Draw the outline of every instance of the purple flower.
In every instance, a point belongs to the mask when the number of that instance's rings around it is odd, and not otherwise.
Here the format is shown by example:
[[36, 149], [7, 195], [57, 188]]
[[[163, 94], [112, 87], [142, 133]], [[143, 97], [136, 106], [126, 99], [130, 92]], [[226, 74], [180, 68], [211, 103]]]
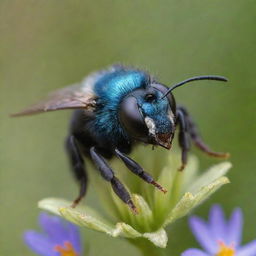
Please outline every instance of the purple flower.
[[43, 232], [42, 233], [32, 230], [26, 231], [24, 234], [24, 239], [26, 243], [33, 251], [39, 255], [44, 256], [81, 256], [82, 251], [79, 230], [76, 226], [69, 222], [65, 221], [60, 218], [56, 216], [49, 215], [45, 213], [41, 213], [39, 217], [39, 224], [41, 227]]
[[197, 249], [193, 248], [189, 249], [182, 253], [182, 256], [256, 256], [256, 240], [253, 241], [243, 246], [240, 245], [242, 236], [243, 218], [242, 213], [240, 208], [235, 209], [232, 214], [229, 220], [226, 220], [222, 209], [219, 205], [214, 205], [211, 209], [209, 214], [209, 218], [208, 223], [199, 217], [193, 216], [189, 219], [189, 223], [192, 231], [195, 237], [201, 246], [204, 250]]

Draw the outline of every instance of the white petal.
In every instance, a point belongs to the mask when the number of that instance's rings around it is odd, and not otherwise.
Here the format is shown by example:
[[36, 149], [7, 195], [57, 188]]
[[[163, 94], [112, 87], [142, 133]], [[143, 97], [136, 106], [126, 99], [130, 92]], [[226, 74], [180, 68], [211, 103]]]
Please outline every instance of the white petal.
[[230, 162], [223, 162], [219, 164], [213, 166], [196, 179], [188, 189], [187, 191], [190, 192], [194, 193], [193, 194], [197, 192], [203, 187], [219, 178], [227, 173], [227, 172], [232, 166]]
[[137, 207], [138, 213], [137, 215], [131, 214], [132, 223], [134, 223], [136, 228], [136, 226], [141, 226], [145, 229], [147, 230], [151, 230], [152, 225], [153, 221], [153, 217], [152, 212], [148, 204], [142, 196], [135, 194], [133, 194], [132, 197], [133, 200], [136, 207]]
[[39, 207], [43, 209], [62, 216], [66, 219], [80, 226], [86, 227], [97, 231], [106, 233], [111, 236], [115, 237], [120, 236], [132, 238], [140, 237], [143, 235], [137, 231], [129, 225], [125, 223], [118, 223], [115, 225], [110, 223], [105, 219], [99, 215], [99, 213], [88, 207], [82, 206], [77, 206], [75, 209], [70, 207], [71, 202], [61, 199], [53, 198], [43, 199], [43, 200], [39, 202]]
[[167, 246], [168, 238], [166, 231], [163, 229], [161, 229], [156, 232], [152, 233], [144, 233], [143, 236], [144, 237], [151, 241], [154, 245], [158, 247], [165, 248]]
[[113, 230], [112, 235], [114, 237], [121, 236], [129, 238], [134, 238], [141, 237], [141, 234], [130, 226], [131, 225], [129, 225], [125, 223], [121, 222], [116, 224], [116, 228]]
[[199, 163], [198, 158], [192, 155], [192, 156], [189, 157], [187, 166], [186, 167], [184, 171], [182, 171], [183, 175], [182, 187], [181, 189], [183, 193], [187, 192], [188, 191], [187, 189], [189, 185], [189, 184], [193, 183], [196, 179], [197, 174], [199, 169]]
[[200, 204], [205, 200], [218, 189], [223, 185], [229, 183], [229, 181], [227, 177], [220, 177], [220, 178], [209, 184], [203, 187], [194, 195], [191, 193], [185, 193], [185, 194], [169, 214], [164, 224], [164, 226], [165, 226], [173, 222], [177, 219], [182, 217], [186, 215], [194, 208]]
[[72, 203], [68, 201], [62, 199], [52, 198], [48, 198], [40, 201], [38, 204], [41, 209], [47, 210], [55, 214], [61, 215], [68, 220], [78, 225], [82, 226], [86, 226], [95, 230], [108, 233], [111, 233], [114, 228], [114, 224], [111, 224], [91, 208], [83, 206], [77, 206], [75, 209], [70, 207]]

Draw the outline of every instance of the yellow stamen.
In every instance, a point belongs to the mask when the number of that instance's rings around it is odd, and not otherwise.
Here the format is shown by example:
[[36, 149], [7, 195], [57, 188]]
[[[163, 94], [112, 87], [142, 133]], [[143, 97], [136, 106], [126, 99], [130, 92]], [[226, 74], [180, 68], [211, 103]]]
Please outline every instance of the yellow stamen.
[[69, 242], [65, 242], [64, 245], [64, 247], [60, 245], [56, 245], [54, 248], [54, 250], [60, 253], [60, 256], [78, 256], [80, 255], [76, 253], [71, 243]]
[[229, 246], [226, 246], [225, 243], [221, 242], [219, 242], [219, 250], [217, 254], [215, 255], [218, 256], [235, 256], [235, 252], [234, 247], [233, 245]]

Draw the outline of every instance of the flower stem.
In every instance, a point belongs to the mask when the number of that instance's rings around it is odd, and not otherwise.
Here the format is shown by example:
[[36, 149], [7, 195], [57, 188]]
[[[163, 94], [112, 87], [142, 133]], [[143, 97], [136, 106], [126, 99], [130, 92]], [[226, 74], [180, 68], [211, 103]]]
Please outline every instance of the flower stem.
[[143, 238], [140, 238], [136, 239], [127, 239], [128, 241], [140, 250], [141, 254], [141, 255], [146, 256], [162, 256], [166, 255], [165, 250], [165, 249], [157, 247], [147, 240]]

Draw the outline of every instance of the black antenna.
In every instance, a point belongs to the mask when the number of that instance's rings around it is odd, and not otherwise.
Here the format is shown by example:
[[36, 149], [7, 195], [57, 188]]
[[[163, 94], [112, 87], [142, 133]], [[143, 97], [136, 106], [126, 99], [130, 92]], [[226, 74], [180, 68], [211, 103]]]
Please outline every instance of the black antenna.
[[183, 85], [184, 84], [185, 84], [189, 82], [200, 80], [211, 80], [222, 81], [227, 82], [228, 80], [228, 79], [222, 76], [206, 75], [208, 76], [198, 76], [187, 79], [173, 86], [169, 89], [168, 90], [164, 95], [162, 98], [166, 97], [172, 90]]

